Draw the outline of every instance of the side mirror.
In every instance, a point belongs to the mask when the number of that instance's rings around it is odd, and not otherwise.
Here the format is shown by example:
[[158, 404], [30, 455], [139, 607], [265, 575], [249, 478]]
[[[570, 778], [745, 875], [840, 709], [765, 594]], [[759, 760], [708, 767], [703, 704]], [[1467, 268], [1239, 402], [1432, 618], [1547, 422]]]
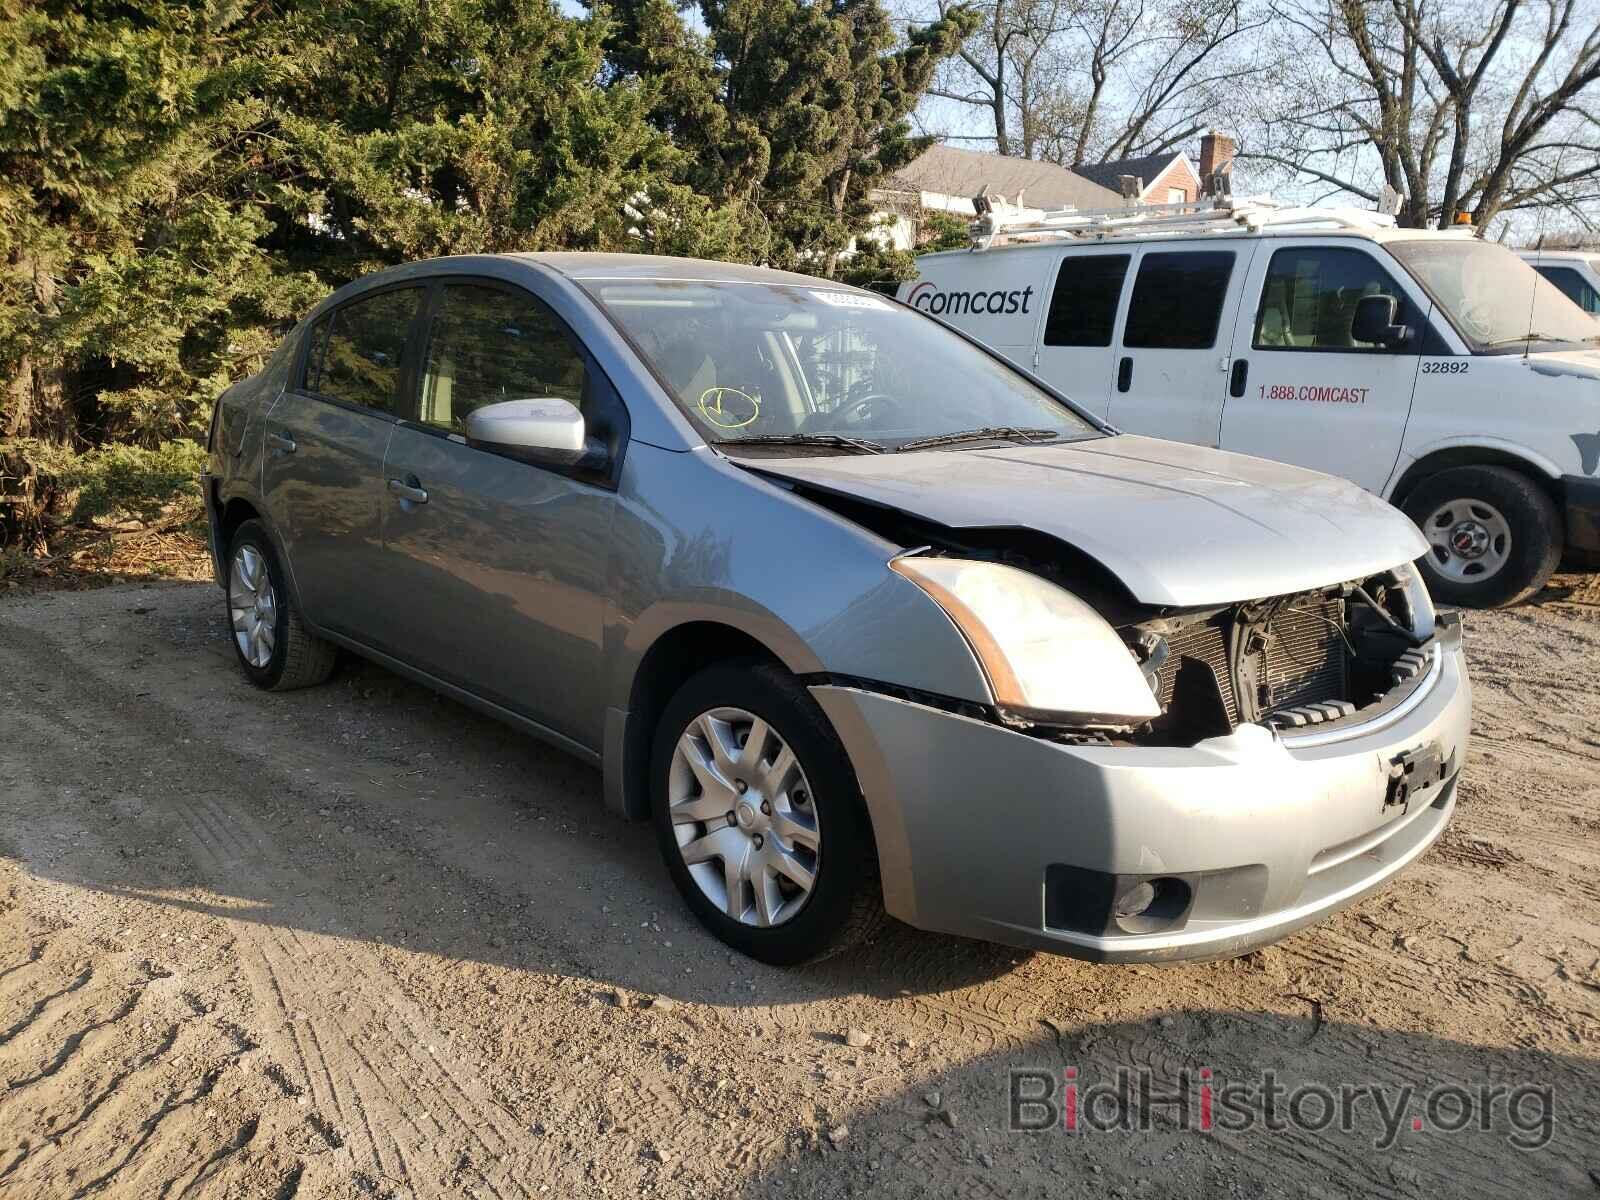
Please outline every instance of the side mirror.
[[1351, 336], [1356, 341], [1391, 348], [1405, 343], [1412, 333], [1408, 326], [1395, 323], [1399, 304], [1394, 297], [1385, 295], [1369, 295], [1358, 300], [1352, 320]]
[[547, 465], [595, 467], [604, 462], [605, 452], [599, 440], [588, 438], [583, 415], [570, 401], [559, 398], [532, 398], [499, 402], [474, 409], [466, 419], [466, 438], [469, 446]]

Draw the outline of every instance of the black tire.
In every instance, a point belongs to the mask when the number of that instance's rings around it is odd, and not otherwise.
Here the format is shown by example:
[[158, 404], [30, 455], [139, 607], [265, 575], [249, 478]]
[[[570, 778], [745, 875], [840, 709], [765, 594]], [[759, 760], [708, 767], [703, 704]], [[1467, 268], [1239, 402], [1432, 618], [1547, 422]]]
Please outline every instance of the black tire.
[[[865, 940], [884, 921], [875, 845], [859, 786], [845, 750], [819, 706], [788, 672], [768, 663], [745, 661], [710, 666], [687, 681], [667, 705], [656, 730], [651, 755], [651, 806], [661, 851], [673, 880], [689, 908], [707, 929], [727, 945], [764, 963], [785, 966], [820, 960]], [[744, 923], [728, 915], [700, 889], [683, 858], [669, 811], [669, 783], [674, 751], [681, 735], [703, 714], [722, 707], [737, 708], [762, 719], [793, 750], [811, 790], [820, 842], [812, 891], [795, 914], [768, 928]]]
[[1441, 550], [1432, 550], [1418, 562], [1431, 594], [1440, 602], [1464, 607], [1495, 608], [1522, 602], [1542, 589], [1559, 563], [1564, 540], [1563, 518], [1548, 495], [1537, 483], [1516, 470], [1499, 466], [1468, 466], [1444, 470], [1421, 481], [1406, 498], [1403, 511], [1429, 536], [1428, 520], [1448, 504], [1481, 502], [1500, 514], [1509, 530], [1509, 545], [1503, 565], [1479, 578], [1452, 578], [1441, 571]]
[[[321, 684], [330, 676], [336, 663], [337, 649], [332, 644], [314, 636], [304, 626], [272, 541], [259, 521], [249, 520], [240, 525], [229, 541], [224, 580], [230, 639], [242, 669], [251, 682], [264, 690], [285, 691]], [[234, 631], [232, 613], [232, 575], [236, 556], [243, 547], [251, 548], [259, 558], [270, 582], [275, 600], [273, 626], [274, 636], [270, 656], [262, 666], [251, 662]]]

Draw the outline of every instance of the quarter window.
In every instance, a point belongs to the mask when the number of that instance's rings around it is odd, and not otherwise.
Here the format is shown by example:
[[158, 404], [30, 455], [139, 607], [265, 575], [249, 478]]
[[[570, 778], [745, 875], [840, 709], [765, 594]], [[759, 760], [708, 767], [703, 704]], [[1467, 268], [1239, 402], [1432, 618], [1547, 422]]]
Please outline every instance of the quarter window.
[[1124, 347], [1144, 349], [1202, 349], [1214, 346], [1235, 258], [1233, 252], [1145, 253], [1139, 264], [1123, 341]]
[[[399, 395], [406, 338], [422, 293], [420, 288], [400, 288], [354, 301], [334, 311], [320, 362], [308, 365], [308, 387], [321, 394], [385, 413], [396, 414], [399, 410]], [[318, 350], [318, 339], [313, 332], [312, 353]], [[317, 366], [317, 376], [311, 377], [311, 366]]]
[[582, 408], [586, 378], [583, 360], [553, 313], [531, 296], [478, 285], [449, 285], [444, 288], [431, 333], [422, 384], [421, 419], [431, 425], [458, 433], [464, 430], [466, 417], [477, 407], [511, 399], [562, 398]]
[[1116, 314], [1130, 257], [1126, 255], [1102, 255], [1086, 256], [1068, 255], [1061, 263], [1051, 297], [1043, 344], [1059, 346], [1106, 347], [1111, 346]]
[[1369, 255], [1353, 249], [1333, 247], [1296, 247], [1276, 251], [1270, 261], [1252, 341], [1257, 350], [1299, 349], [1350, 352], [1382, 352], [1385, 348], [1353, 338], [1352, 326], [1358, 301], [1368, 296], [1385, 295], [1398, 300], [1398, 322], [1410, 324], [1410, 308], [1400, 287]]

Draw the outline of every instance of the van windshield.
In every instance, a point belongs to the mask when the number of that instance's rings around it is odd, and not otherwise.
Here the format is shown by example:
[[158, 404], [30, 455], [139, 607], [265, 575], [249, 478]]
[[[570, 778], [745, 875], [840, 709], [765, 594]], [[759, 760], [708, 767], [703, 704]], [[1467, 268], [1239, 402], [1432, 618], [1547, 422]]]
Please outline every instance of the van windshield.
[[952, 435], [989, 431], [993, 438], [1045, 442], [1099, 435], [1094, 424], [1008, 366], [932, 320], [869, 293], [799, 285], [677, 280], [588, 281], [585, 286], [630, 340], [685, 413], [711, 442], [805, 445], [836, 441], [840, 448], [916, 449], [929, 438], [953, 445], [966, 440]]
[[1412, 274], [1475, 351], [1521, 351], [1530, 341], [1595, 345], [1600, 342], [1593, 319], [1519, 257], [1501, 245], [1473, 240], [1408, 239], [1386, 242], [1386, 248]]

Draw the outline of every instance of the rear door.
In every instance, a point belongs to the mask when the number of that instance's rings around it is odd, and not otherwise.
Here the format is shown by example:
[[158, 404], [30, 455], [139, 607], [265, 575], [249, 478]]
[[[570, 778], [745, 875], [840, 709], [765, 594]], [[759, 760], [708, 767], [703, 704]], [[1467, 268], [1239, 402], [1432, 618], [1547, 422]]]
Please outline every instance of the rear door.
[[602, 475], [538, 465], [467, 446], [463, 435], [468, 414], [483, 405], [510, 399], [560, 397], [580, 407], [591, 432], [612, 447], [612, 464], [619, 464], [627, 418], [620, 399], [576, 338], [546, 304], [522, 288], [484, 279], [456, 278], [436, 284], [428, 330], [419, 353], [417, 412], [394, 432], [384, 471], [385, 610], [388, 639], [402, 647], [405, 660], [591, 748], [600, 746], [602, 718], [602, 635], [614, 494], [615, 466]]
[[1131, 294], [1115, 351], [1116, 364], [1107, 419], [1121, 430], [1209, 446], [1217, 445], [1226, 383], [1228, 344], [1253, 246], [1247, 242], [1208, 242], [1192, 247], [1144, 246], [1137, 249]]
[[1133, 254], [1126, 249], [1104, 252], [1072, 252], [1062, 255], [1053, 280], [1041, 336], [1036, 374], [1102, 419], [1106, 418], [1111, 398], [1115, 364], [1114, 333]]
[[[1397, 460], [1410, 409], [1427, 327], [1425, 299], [1408, 291], [1364, 246], [1295, 241], [1286, 244], [1274, 241], [1258, 257], [1234, 337], [1232, 379], [1222, 421], [1221, 448], [1275, 459], [1341, 476], [1380, 494]], [[1394, 349], [1356, 342], [1350, 332], [1357, 302], [1366, 295], [1393, 295], [1399, 303], [1397, 321], [1413, 330], [1407, 341]]]
[[269, 517], [283, 547], [304, 614], [317, 626], [366, 641], [370, 597], [380, 556], [384, 457], [406, 391], [407, 349], [422, 308], [423, 288], [412, 285], [364, 293], [319, 318], [310, 331], [288, 387], [266, 416], [263, 490]]

